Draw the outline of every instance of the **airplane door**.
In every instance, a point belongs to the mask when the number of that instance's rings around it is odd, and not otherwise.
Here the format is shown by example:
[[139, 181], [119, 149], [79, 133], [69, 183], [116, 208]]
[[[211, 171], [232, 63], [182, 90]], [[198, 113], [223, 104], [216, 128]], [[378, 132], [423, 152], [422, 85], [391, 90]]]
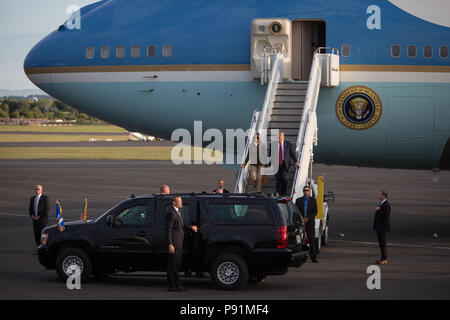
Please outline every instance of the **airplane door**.
[[310, 74], [313, 57], [314, 53], [317, 48], [326, 46], [326, 29], [325, 22], [321, 21], [292, 21], [292, 79], [298, 81], [308, 81]]

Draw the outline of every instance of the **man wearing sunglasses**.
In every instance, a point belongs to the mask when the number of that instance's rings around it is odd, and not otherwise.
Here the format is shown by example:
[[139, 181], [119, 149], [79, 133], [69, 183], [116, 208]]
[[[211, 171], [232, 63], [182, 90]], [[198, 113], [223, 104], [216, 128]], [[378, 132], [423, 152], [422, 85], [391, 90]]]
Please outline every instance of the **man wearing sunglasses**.
[[29, 207], [29, 213], [33, 223], [33, 227], [36, 246], [37, 248], [40, 244], [41, 238], [41, 233], [43, 229], [47, 226], [48, 222], [49, 202], [49, 198], [43, 194], [43, 189], [42, 185], [38, 185], [34, 186], [35, 194], [30, 200]]
[[307, 235], [310, 245], [310, 251], [311, 261], [318, 264], [315, 237], [315, 217], [318, 211], [316, 199], [310, 196], [310, 187], [306, 185], [303, 189], [304, 196], [296, 200], [295, 204], [299, 210], [304, 220]]

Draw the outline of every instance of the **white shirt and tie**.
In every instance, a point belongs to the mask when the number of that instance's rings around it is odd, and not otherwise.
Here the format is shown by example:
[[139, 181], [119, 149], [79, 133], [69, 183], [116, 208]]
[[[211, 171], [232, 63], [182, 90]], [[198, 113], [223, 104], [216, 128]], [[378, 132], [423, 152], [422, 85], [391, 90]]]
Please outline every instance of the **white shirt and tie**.
[[38, 194], [40, 195], [36, 195], [34, 201], [34, 215], [37, 216], [38, 216], [38, 207], [40, 199], [42, 195], [43, 194]]
[[179, 213], [179, 209], [177, 207], [173, 206], [173, 207], [176, 211], [180, 218], [181, 218], [182, 224], [184, 227], [184, 223], [183, 218], [180, 212]]
[[278, 142], [278, 149], [279, 151], [281, 147], [281, 151], [282, 155], [281, 159], [282, 161], [286, 160], [284, 158], [284, 139], [282, 143]]

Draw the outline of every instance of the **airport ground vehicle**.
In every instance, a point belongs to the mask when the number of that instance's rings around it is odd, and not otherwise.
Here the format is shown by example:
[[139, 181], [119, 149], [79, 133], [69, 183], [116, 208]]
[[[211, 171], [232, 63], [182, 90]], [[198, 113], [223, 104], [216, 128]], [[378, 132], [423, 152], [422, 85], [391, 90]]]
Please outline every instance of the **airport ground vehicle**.
[[[281, 275], [286, 273], [289, 267], [300, 267], [306, 261], [308, 253], [303, 244], [304, 240], [303, 221], [297, 209], [289, 199], [268, 197], [263, 195], [221, 195], [191, 194], [183, 196], [183, 207], [182, 212], [185, 222], [199, 227], [199, 233], [187, 232], [181, 271], [209, 272], [212, 280], [220, 289], [233, 290], [243, 287], [248, 281], [261, 281], [266, 275]], [[42, 243], [38, 250], [40, 263], [49, 269], [55, 269], [59, 277], [65, 281], [71, 274], [70, 267], [74, 265], [80, 269], [82, 282], [87, 280], [91, 274], [106, 274], [121, 271], [127, 272], [140, 271], [166, 271], [168, 250], [165, 232], [165, 214], [171, 205], [171, 196], [154, 196], [131, 198], [120, 203], [94, 221], [66, 223], [66, 230], [61, 232], [54, 226], [45, 228], [42, 234]]]
[[324, 195], [324, 176], [319, 176], [316, 181], [312, 180], [310, 184], [312, 191], [312, 196], [317, 199], [318, 212], [315, 219], [315, 238], [317, 253], [320, 253], [322, 246], [326, 246], [328, 243], [328, 239], [330, 222], [330, 218], [328, 204], [334, 202], [334, 192], [331, 191]]

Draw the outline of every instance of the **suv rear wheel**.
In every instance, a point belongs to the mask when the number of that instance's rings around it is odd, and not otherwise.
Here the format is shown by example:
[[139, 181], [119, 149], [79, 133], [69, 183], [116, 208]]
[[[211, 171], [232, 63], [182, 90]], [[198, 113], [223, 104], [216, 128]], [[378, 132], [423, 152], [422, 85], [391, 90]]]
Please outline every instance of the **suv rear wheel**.
[[242, 288], [247, 282], [249, 278], [249, 273], [247, 265], [243, 258], [236, 254], [226, 253], [218, 256], [211, 266], [211, 277], [214, 284], [221, 289], [228, 290], [236, 290]]
[[69, 277], [73, 275], [74, 267], [75, 267], [80, 271], [81, 275], [81, 283], [87, 281], [92, 271], [92, 266], [89, 257], [82, 249], [76, 248], [68, 248], [61, 251], [58, 255], [56, 262], [56, 271], [61, 280], [66, 281]]

